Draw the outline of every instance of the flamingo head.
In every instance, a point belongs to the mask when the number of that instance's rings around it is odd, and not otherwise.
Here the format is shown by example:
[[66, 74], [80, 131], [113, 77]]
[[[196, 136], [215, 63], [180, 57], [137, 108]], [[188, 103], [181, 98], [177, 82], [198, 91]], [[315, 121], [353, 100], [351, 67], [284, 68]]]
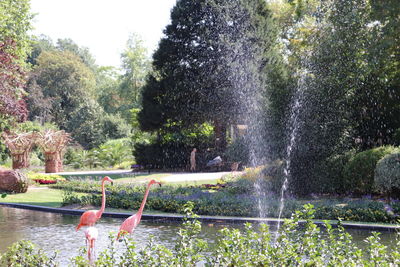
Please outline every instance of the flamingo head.
[[103, 182], [107, 181], [113, 183], [113, 181], [110, 177], [106, 176], [102, 179], [102, 183]]
[[154, 180], [152, 180], [148, 183], [150, 184], [148, 185], [157, 184], [161, 187], [162, 184], [161, 183]]

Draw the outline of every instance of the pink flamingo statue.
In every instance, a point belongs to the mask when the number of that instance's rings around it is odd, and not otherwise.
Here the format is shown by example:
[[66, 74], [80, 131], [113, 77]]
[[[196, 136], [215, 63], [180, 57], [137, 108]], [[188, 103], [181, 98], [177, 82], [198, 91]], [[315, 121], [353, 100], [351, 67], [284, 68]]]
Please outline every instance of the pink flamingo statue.
[[137, 213], [129, 217], [124, 221], [120, 227], [119, 234], [118, 232], [117, 240], [123, 235], [127, 233], [131, 234], [140, 222], [142, 215], [143, 210], [146, 203], [147, 197], [148, 196], [151, 185], [152, 185], [156, 183], [160, 185], [161, 187], [161, 183], [154, 181], [156, 180], [151, 180], [147, 186], [147, 187], [143, 200], [139, 209]]
[[75, 228], [77, 232], [82, 226], [93, 226], [96, 222], [96, 221], [100, 219], [105, 209], [106, 196], [105, 195], [105, 189], [104, 185], [106, 181], [113, 182], [113, 180], [107, 176], [102, 179], [102, 204], [100, 210], [89, 210], [83, 213], [81, 216], [79, 225]]
[[93, 263], [94, 258], [93, 257], [95, 254], [95, 242], [98, 236], [98, 232], [97, 228], [91, 226], [86, 229], [84, 233], [85, 233], [86, 241], [88, 256], [89, 263]]

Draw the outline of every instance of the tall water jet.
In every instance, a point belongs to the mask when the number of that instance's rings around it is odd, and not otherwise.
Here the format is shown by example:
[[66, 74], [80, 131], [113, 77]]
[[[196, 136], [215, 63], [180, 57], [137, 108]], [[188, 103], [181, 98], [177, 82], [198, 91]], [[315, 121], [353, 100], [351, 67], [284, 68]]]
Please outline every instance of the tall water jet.
[[301, 127], [300, 112], [302, 109], [305, 101], [304, 98], [307, 85], [306, 81], [309, 74], [307, 70], [305, 69], [299, 73], [299, 77], [298, 82], [291, 107], [290, 116], [288, 123], [289, 132], [288, 139], [288, 143], [286, 149], [285, 166], [283, 171], [284, 177], [284, 181], [281, 189], [280, 200], [280, 204], [278, 218], [278, 224], [277, 229], [279, 230], [280, 226], [280, 222], [282, 215], [285, 203], [285, 194], [287, 191], [291, 174], [291, 169], [292, 151], [296, 144], [298, 137], [299, 131]]

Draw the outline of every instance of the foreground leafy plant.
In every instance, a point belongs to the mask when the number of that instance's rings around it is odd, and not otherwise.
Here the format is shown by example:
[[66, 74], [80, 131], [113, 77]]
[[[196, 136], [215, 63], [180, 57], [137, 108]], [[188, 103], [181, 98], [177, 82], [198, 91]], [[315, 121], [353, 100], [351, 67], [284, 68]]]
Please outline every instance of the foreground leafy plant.
[[[246, 224], [244, 231], [226, 228], [220, 231], [217, 242], [211, 246], [197, 236], [201, 229], [201, 225], [193, 211], [193, 203], [188, 202], [182, 209], [187, 216], [178, 234], [178, 238], [173, 249], [157, 244], [153, 236], [144, 248], [138, 249], [131, 238], [126, 238], [122, 241], [125, 248], [121, 253], [116, 253], [115, 234], [110, 234], [110, 245], [107, 249], [99, 253], [98, 259], [91, 265], [86, 261], [84, 248], [80, 254], [71, 260], [71, 266], [118, 266], [122, 267], [133, 266], [249, 266], [400, 266], [400, 234], [398, 234], [392, 249], [380, 243], [379, 233], [374, 233], [365, 240], [365, 247], [359, 248], [352, 242], [352, 238], [339, 223], [338, 227], [334, 228], [326, 221], [323, 230], [313, 222], [315, 211], [313, 206], [309, 204], [303, 206], [302, 210], [295, 212], [290, 219], [287, 219], [277, 233], [271, 233], [267, 225], [261, 224], [259, 229], [253, 229], [254, 225]], [[57, 266], [54, 262], [45, 257], [40, 252], [35, 252], [30, 243], [20, 242], [15, 245], [1, 257], [1, 263], [8, 263], [10, 259], [15, 261], [22, 260], [26, 265], [13, 264], [5, 266]]]
[[21, 266], [44, 267], [48, 267], [59, 266], [59, 264], [55, 261], [57, 253], [50, 257], [47, 256], [41, 249], [37, 250], [34, 249], [34, 245], [30, 241], [22, 240], [15, 243], [9, 248], [7, 252], [0, 256], [0, 266], [18, 267]]

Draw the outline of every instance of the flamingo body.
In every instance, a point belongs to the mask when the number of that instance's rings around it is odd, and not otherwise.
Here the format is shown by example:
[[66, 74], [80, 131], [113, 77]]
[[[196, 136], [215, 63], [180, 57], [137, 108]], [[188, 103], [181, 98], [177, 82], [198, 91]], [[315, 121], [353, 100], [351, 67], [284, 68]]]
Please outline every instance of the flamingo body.
[[100, 219], [105, 208], [105, 203], [106, 199], [105, 192], [105, 186], [104, 188], [105, 181], [113, 182], [114, 181], [107, 176], [102, 179], [102, 204], [100, 210], [90, 210], [85, 212], [81, 215], [80, 222], [76, 228], [76, 232], [77, 231], [83, 226], [92, 226]]
[[120, 227], [119, 234], [118, 232], [117, 240], [123, 235], [128, 233], [131, 234], [141, 221], [142, 214], [149, 192], [150, 186], [155, 183], [159, 184], [161, 187], [161, 183], [154, 181], [156, 180], [151, 180], [148, 185], [141, 205], [139, 211], [135, 214], [129, 217], [124, 221]]
[[97, 228], [93, 227], [90, 227], [85, 230], [85, 235], [88, 248], [87, 247], [88, 257], [89, 262], [92, 262], [93, 260], [92, 255], [94, 255], [95, 240], [96, 241], [98, 237], [98, 232]]
[[92, 248], [94, 247], [94, 242], [97, 240], [98, 236], [98, 232], [97, 228], [93, 227], [90, 227], [85, 230], [85, 236], [87, 240], [89, 243], [89, 247]]
[[124, 234], [131, 234], [140, 222], [142, 214], [137, 213], [129, 217], [124, 221], [120, 227], [117, 238], [118, 240], [120, 236]]
[[96, 222], [97, 220], [101, 218], [102, 213], [99, 214], [99, 210], [89, 210], [85, 212], [81, 215], [81, 216], [79, 225], [76, 228], [76, 230], [78, 230], [83, 226], [93, 226]]

